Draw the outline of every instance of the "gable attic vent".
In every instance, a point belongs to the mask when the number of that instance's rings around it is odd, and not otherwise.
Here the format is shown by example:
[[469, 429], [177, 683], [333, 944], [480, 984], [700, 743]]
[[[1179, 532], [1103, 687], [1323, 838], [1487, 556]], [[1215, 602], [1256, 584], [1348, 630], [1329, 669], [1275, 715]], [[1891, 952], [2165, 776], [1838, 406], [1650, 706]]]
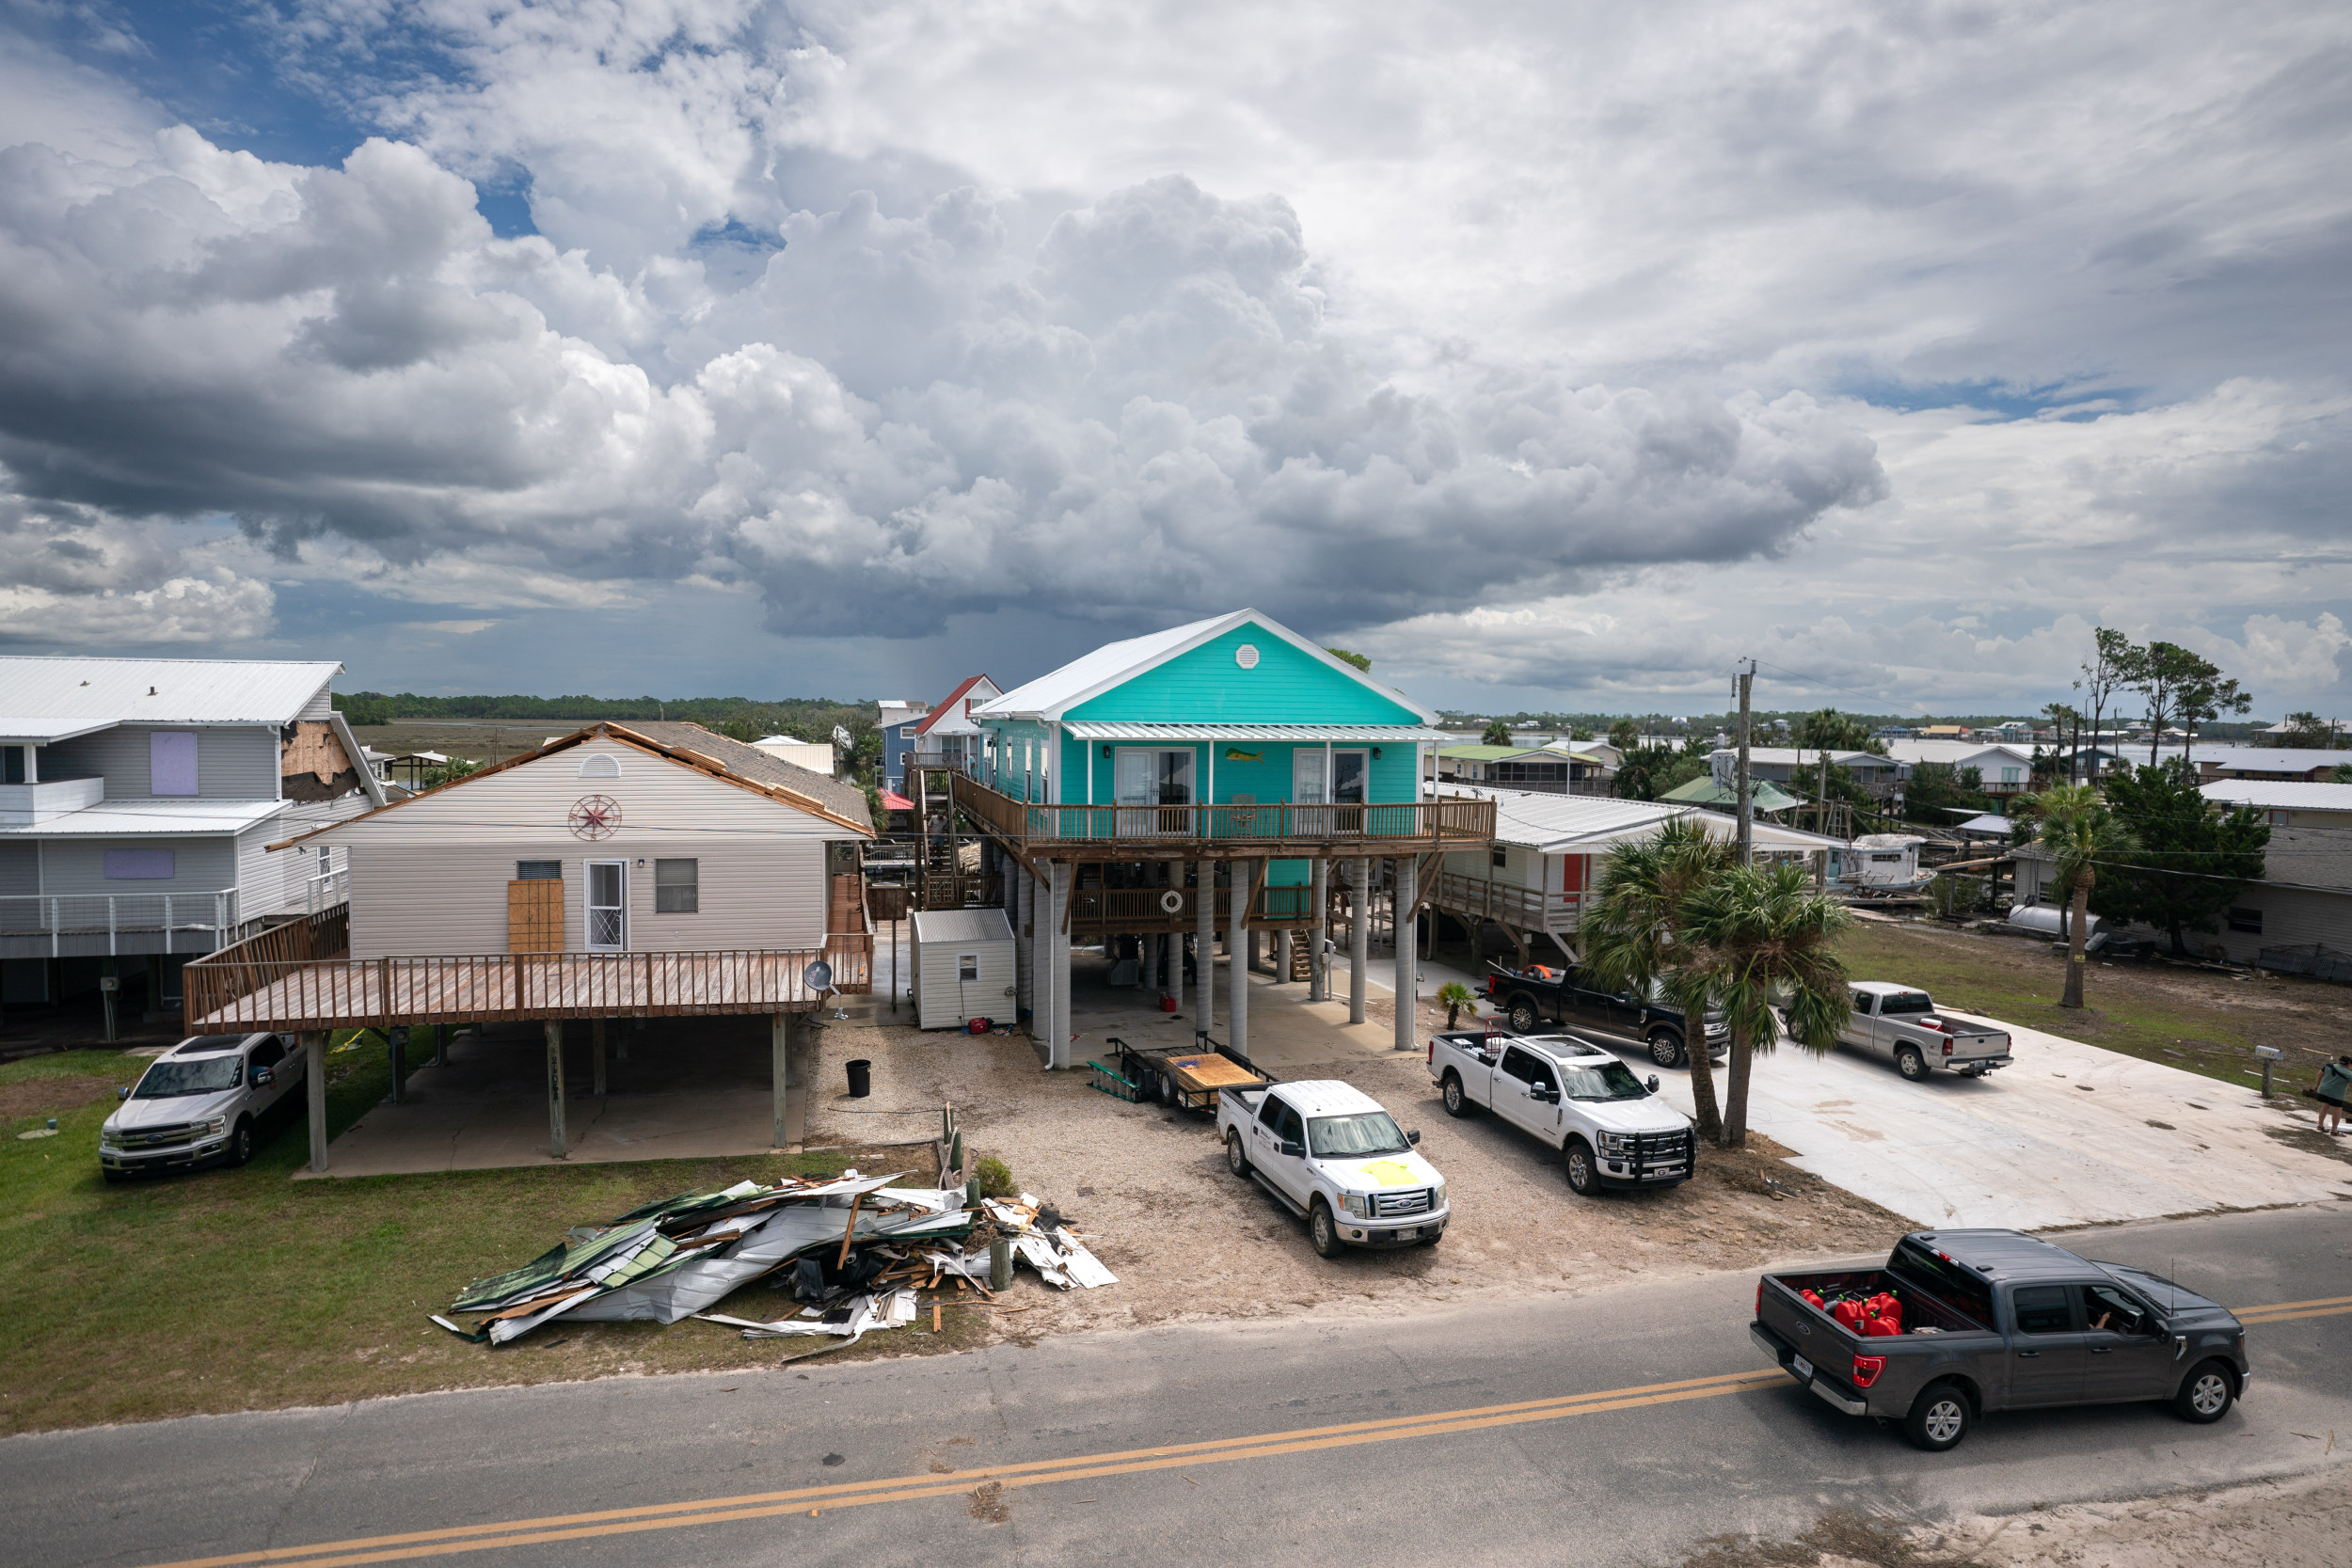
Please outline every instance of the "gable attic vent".
[[1235, 663], [1244, 670], [1252, 670], [1257, 667], [1260, 661], [1260, 652], [1254, 644], [1244, 643], [1235, 648], [1234, 657]]
[[576, 775], [580, 778], [617, 778], [621, 776], [621, 768], [617, 757], [607, 753], [595, 753], [587, 756], [580, 762]]

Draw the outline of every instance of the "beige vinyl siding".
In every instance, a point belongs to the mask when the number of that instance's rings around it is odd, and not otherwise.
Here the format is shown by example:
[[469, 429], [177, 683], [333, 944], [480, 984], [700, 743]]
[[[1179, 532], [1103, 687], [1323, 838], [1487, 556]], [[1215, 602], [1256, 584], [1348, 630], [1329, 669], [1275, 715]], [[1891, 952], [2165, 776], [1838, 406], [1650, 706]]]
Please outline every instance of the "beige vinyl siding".
[[2234, 961], [2251, 963], [2263, 948], [2283, 947], [2310, 949], [2314, 943], [2337, 953], [2352, 953], [2352, 892], [2308, 891], [2258, 885], [2247, 888], [2234, 901], [2237, 906], [2263, 911], [2263, 930], [2259, 935], [2228, 930], [2225, 913], [2219, 934], [2188, 933], [2188, 941], [2193, 952], [2217, 942]]
[[[970, 1018], [987, 1018], [1001, 1023], [1011, 1019], [1016, 1009], [1010, 990], [1016, 985], [1014, 942], [999, 939], [957, 942], [940, 940], [920, 943], [914, 948], [914, 985], [918, 1028], [926, 1030], [962, 1028]], [[977, 960], [977, 976], [968, 983], [960, 980], [961, 956], [972, 955]]]
[[[355, 816], [370, 808], [365, 795], [355, 793], [333, 801], [290, 803], [280, 814], [246, 832], [238, 842], [239, 886], [244, 890], [244, 911], [247, 919], [304, 906], [309, 879], [320, 874], [318, 844], [307, 844], [274, 851], [266, 847]], [[346, 863], [346, 851], [334, 850], [333, 867], [340, 870]]]
[[265, 800], [279, 799], [278, 732], [271, 726], [204, 727], [143, 725], [121, 725], [44, 748], [40, 762], [42, 778], [104, 777], [106, 798], [116, 800], [151, 798], [151, 733], [191, 728], [198, 738], [198, 799]]
[[[134, 895], [219, 891], [237, 885], [236, 840], [230, 835], [52, 839], [40, 845], [42, 892], [53, 895]], [[108, 849], [168, 849], [175, 854], [173, 879], [108, 880], [104, 875], [104, 855]]]
[[576, 952], [586, 950], [584, 907], [587, 862], [616, 859], [628, 862], [628, 949], [633, 951], [818, 948], [827, 934], [823, 841], [813, 837], [758, 840], [734, 835], [680, 833], [665, 835], [660, 858], [698, 860], [699, 910], [693, 914], [654, 912], [653, 855], [612, 854], [566, 835], [456, 846], [362, 844], [350, 847], [352, 956], [357, 957], [496, 954], [507, 952], [507, 886], [519, 861], [561, 861], [564, 868], [564, 948]]
[[331, 698], [331, 683], [322, 685], [304, 705], [296, 716], [299, 720], [327, 721], [333, 712]]
[[[1488, 849], [1447, 853], [1442, 865], [1445, 871], [1476, 880], [1491, 880], [1495, 885], [1541, 891], [1556, 891], [1560, 857], [1546, 857], [1519, 846], [1502, 846], [1505, 858], [1503, 865], [1493, 865]], [[1544, 879], [1548, 865], [1554, 879], [1548, 884]]]

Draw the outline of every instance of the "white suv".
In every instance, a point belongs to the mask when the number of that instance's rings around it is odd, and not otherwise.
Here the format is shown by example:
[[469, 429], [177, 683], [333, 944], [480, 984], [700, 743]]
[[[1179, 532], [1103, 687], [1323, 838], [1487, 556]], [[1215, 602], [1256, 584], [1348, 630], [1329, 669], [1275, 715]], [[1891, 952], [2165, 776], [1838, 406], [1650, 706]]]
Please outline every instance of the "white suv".
[[260, 1034], [193, 1037], [151, 1063], [135, 1086], [119, 1091], [123, 1102], [105, 1121], [100, 1132], [100, 1162], [105, 1180], [117, 1182], [133, 1174], [246, 1164], [255, 1150], [259, 1121], [287, 1099], [303, 1080], [305, 1058], [280, 1035]]

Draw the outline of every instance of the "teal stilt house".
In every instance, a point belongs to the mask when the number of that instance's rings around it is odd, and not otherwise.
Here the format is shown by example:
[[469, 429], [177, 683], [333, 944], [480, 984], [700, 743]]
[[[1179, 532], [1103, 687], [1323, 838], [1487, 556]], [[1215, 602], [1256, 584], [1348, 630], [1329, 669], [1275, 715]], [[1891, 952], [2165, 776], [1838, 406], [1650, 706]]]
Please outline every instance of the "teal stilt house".
[[[987, 893], [1004, 899], [1019, 939], [1020, 995], [1053, 1067], [1069, 1066], [1071, 944], [1133, 937], [1145, 994], [1184, 997], [1187, 943], [1201, 989], [1193, 1013], [1204, 1032], [1216, 1023], [1213, 953], [1219, 933], [1229, 941], [1237, 977], [1257, 933], [1309, 931], [1309, 984], [1317, 997], [1328, 992], [1322, 935], [1343, 911], [1353, 962], [1350, 1004], [1360, 1021], [1370, 894], [1385, 883], [1399, 911], [1398, 976], [1412, 994], [1411, 915], [1443, 852], [1484, 847], [1494, 833], [1492, 801], [1436, 797], [1424, 785], [1440, 735], [1435, 713], [1258, 611], [1246, 610], [1106, 645], [975, 709], [982, 745], [977, 768], [925, 776], [924, 812], [949, 838], [975, 833], [985, 846]], [[1246, 1053], [1248, 986], [1233, 979], [1226, 1000], [1229, 1044]], [[926, 879], [926, 900], [962, 902], [972, 891], [955, 877]], [[1399, 1008], [1398, 1038], [1412, 1044], [1411, 1009]]]

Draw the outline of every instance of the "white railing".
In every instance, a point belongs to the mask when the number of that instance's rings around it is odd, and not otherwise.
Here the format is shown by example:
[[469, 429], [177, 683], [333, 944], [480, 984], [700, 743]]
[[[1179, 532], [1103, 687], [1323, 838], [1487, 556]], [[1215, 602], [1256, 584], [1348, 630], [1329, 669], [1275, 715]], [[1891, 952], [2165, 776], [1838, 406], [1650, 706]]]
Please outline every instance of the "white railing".
[[233, 888], [219, 891], [115, 895], [53, 895], [0, 896], [0, 938], [47, 938], [52, 956], [61, 956], [63, 938], [107, 937], [107, 953], [115, 953], [120, 936], [185, 930], [208, 932], [216, 946], [241, 922], [240, 891]]

